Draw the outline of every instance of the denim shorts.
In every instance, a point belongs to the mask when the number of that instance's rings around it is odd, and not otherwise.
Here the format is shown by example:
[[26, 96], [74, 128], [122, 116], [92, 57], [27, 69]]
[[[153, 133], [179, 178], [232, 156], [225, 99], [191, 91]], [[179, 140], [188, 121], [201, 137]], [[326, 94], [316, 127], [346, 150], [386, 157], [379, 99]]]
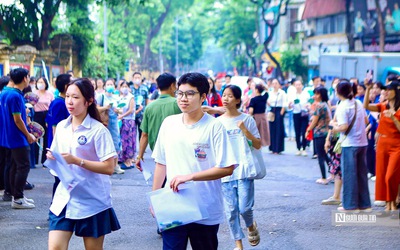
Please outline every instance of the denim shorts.
[[117, 230], [121, 228], [113, 208], [110, 208], [103, 211], [90, 217], [83, 219], [71, 219], [65, 218], [66, 209], [65, 207], [58, 217], [49, 210], [49, 231], [58, 230], [64, 231], [75, 232], [75, 235], [81, 237], [92, 237], [97, 238], [110, 233]]

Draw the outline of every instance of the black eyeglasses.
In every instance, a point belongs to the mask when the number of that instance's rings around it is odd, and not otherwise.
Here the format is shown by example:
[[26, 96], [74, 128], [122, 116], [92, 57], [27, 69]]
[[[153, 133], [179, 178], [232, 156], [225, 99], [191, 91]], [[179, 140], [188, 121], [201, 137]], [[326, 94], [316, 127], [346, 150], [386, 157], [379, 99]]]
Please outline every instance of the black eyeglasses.
[[196, 91], [190, 90], [185, 92], [178, 90], [174, 92], [176, 93], [175, 94], [176, 98], [180, 99], [184, 96], [188, 99], [192, 99], [194, 96], [196, 94], [201, 93]]

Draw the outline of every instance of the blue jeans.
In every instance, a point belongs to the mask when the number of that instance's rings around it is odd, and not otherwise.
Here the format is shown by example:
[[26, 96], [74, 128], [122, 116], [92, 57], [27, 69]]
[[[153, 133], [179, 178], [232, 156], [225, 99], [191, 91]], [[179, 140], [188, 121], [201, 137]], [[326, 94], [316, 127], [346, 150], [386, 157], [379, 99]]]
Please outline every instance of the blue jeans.
[[343, 197], [342, 201], [344, 209], [350, 210], [357, 209], [363, 209], [371, 207], [371, 203], [369, 195], [368, 183], [366, 158], [367, 146], [361, 147], [343, 147], [341, 157], [341, 167], [343, 175], [342, 179], [343, 183]]
[[186, 225], [176, 227], [162, 232], [163, 246], [163, 250], [186, 250], [187, 248], [188, 239], [190, 240], [191, 246], [193, 250], [218, 250], [218, 239], [217, 235], [219, 228], [219, 224], [215, 225], [204, 225], [195, 223], [191, 223]]
[[245, 222], [246, 227], [250, 227], [253, 223], [253, 217], [254, 195], [254, 180], [243, 179], [227, 182], [222, 182], [222, 190], [224, 198], [225, 213], [228, 221], [231, 234], [231, 237], [235, 240], [239, 240], [245, 238], [245, 236], [242, 230], [240, 223], [240, 214]]
[[294, 137], [295, 132], [294, 127], [293, 110], [289, 111], [286, 111], [288, 119], [287, 131], [286, 134], [287, 137], [294, 138], [295, 136]]
[[118, 126], [118, 121], [117, 116], [114, 112], [113, 115], [110, 111], [109, 118], [109, 123], [107, 127], [112, 137], [114, 146], [117, 153], [120, 152], [121, 148], [120, 133]]

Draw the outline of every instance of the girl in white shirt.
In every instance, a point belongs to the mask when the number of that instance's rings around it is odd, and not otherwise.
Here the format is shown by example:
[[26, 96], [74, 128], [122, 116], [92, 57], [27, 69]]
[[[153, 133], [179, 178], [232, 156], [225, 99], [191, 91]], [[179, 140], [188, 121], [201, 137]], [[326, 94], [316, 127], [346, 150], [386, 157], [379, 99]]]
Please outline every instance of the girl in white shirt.
[[47, 159], [55, 160], [52, 152], [60, 153], [69, 166], [68, 170], [82, 179], [72, 190], [60, 176], [61, 182], [57, 187], [49, 213], [49, 249], [67, 249], [72, 233], [83, 238], [86, 249], [103, 249], [104, 236], [112, 231], [118, 230], [120, 226], [112, 206], [111, 197], [111, 185], [109, 175], [113, 174], [116, 154], [109, 131], [102, 125], [94, 99], [94, 88], [88, 79], [83, 78], [75, 80], [67, 86], [65, 102], [71, 116], [57, 125], [55, 136], [51, 148], [47, 153]]
[[[256, 223], [253, 218], [254, 194], [254, 180], [249, 178], [249, 171], [244, 163], [247, 159], [239, 159], [247, 157], [241, 152], [234, 153], [238, 158], [240, 164], [234, 171], [232, 175], [222, 178], [222, 188], [225, 206], [225, 212], [229, 225], [232, 237], [235, 241], [236, 246], [235, 250], [243, 250], [242, 240], [245, 236], [242, 231], [240, 224], [240, 215], [242, 215], [248, 230], [248, 238], [250, 245], [255, 246], [259, 244], [260, 238]], [[261, 149], [261, 141], [259, 132], [255, 120], [250, 116], [238, 111], [241, 104], [241, 92], [240, 88], [234, 85], [228, 85], [224, 90], [222, 98], [223, 106], [227, 111], [217, 119], [223, 124], [227, 131], [234, 150], [238, 150], [244, 147], [238, 143], [248, 143], [257, 149]], [[247, 140], [240, 140], [244, 135]]]

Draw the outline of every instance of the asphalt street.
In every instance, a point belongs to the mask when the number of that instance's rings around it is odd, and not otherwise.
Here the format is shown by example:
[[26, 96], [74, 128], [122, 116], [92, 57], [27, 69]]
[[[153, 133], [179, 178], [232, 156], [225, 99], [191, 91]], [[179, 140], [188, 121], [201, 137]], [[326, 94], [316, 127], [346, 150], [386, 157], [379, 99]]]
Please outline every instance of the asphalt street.
[[[360, 225], [352, 226], [336, 226], [332, 224], [331, 214], [338, 206], [324, 206], [319, 203], [333, 194], [333, 184], [325, 185], [316, 184], [315, 180], [321, 176], [317, 161], [312, 159], [309, 151], [309, 157], [295, 156], [295, 143], [291, 141], [286, 141], [286, 151], [281, 155], [273, 155], [264, 150], [263, 154], [267, 167], [268, 174], [264, 179], [256, 181], [256, 188], [254, 213], [261, 235], [261, 243], [255, 247], [251, 247], [245, 239], [244, 244], [245, 249], [263, 250], [268, 249], [396, 249], [400, 246], [399, 233], [399, 227], [379, 226], [364, 226]], [[136, 249], [145, 250], [162, 249], [162, 238], [156, 234], [155, 221], [149, 213], [146, 193], [151, 190], [151, 186], [145, 182], [141, 173], [135, 169], [126, 170], [125, 174], [112, 176], [112, 191], [114, 208], [121, 224], [121, 229], [106, 236], [104, 249]], [[48, 170], [41, 168], [31, 169], [28, 180], [36, 185], [33, 190], [26, 191], [25, 195], [35, 200], [36, 208], [29, 210], [21, 210], [11, 209], [10, 202], [0, 201], [0, 249], [24, 249], [47, 249], [48, 227], [47, 220], [53, 179]], [[219, 234], [219, 250], [233, 250], [234, 242], [230, 237], [226, 222], [220, 226]], [[73, 235], [69, 249], [84, 249], [82, 239]], [[369, 181], [371, 199], [374, 199], [374, 182]], [[145, 164], [152, 164], [148, 149], [145, 156]], [[374, 207], [377, 210], [383, 209]]]

